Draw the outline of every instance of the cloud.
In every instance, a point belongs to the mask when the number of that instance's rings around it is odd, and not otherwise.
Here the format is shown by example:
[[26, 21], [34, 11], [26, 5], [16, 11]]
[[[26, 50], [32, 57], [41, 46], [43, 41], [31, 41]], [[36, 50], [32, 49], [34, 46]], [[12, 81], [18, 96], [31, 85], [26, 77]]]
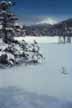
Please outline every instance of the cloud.
[[29, 25], [40, 24], [51, 24], [52, 25], [57, 23], [58, 21], [58, 19], [53, 17], [43, 16], [25, 16], [21, 17], [19, 21], [20, 21], [21, 24]]
[[57, 23], [59, 21], [57, 21], [53, 18], [48, 17], [43, 19], [39, 22], [36, 23], [39, 24], [51, 24], [52, 25]]

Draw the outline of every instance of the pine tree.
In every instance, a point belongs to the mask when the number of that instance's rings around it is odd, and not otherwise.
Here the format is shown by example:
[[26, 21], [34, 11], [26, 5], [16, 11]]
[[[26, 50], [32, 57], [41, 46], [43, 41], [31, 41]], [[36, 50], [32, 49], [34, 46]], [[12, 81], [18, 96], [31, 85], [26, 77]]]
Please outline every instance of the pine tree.
[[11, 7], [12, 7], [16, 4], [11, 2], [11, 1], [2, 1], [0, 4], [0, 22], [2, 25], [3, 39], [4, 42], [7, 43], [8, 43], [8, 42], [13, 40], [14, 35], [17, 35], [15, 34], [14, 25], [16, 20], [18, 20], [18, 18], [16, 18], [16, 14], [15, 16], [11, 11]]

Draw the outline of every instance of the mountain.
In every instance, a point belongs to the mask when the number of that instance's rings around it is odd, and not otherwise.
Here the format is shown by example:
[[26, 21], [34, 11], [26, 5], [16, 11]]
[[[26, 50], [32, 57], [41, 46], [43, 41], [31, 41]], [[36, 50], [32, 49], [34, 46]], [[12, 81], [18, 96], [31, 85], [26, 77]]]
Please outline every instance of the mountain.
[[37, 25], [26, 26], [22, 27], [26, 30], [26, 35], [35, 36], [45, 36], [49, 34], [50, 30], [50, 28], [53, 26], [49, 24], [35, 24]]
[[63, 36], [64, 34], [68, 36], [72, 36], [72, 19], [69, 19], [65, 20], [56, 24], [50, 25], [52, 24], [44, 24], [46, 23], [42, 24], [37, 24], [29, 26], [24, 25], [23, 28], [25, 31], [25, 35], [36, 36], [57, 36], [55, 35]]
[[65, 20], [61, 22], [57, 23], [59, 24], [55, 24], [52, 26], [52, 30], [55, 31], [55, 35], [62, 35], [60, 36], [64, 35], [67, 36], [65, 35], [70, 36], [72, 36], [72, 19], [69, 19]]
[[[58, 23], [56, 23], [52, 25], [53, 24], [43, 23], [37, 24], [28, 26], [26, 25], [21, 26], [19, 23], [19, 25], [15, 25], [15, 29], [14, 27], [17, 36], [57, 36], [55, 35], [62, 36], [70, 36], [68, 37], [72, 36], [72, 19], [69, 19], [62, 21]], [[1, 30], [0, 28], [0, 35], [1, 34], [0, 37], [1, 36], [4, 34], [2, 34]]]
[[36, 23], [38, 24], [48, 24], [53, 25], [57, 23], [57, 21], [53, 18], [48, 17], [43, 19], [40, 21]]

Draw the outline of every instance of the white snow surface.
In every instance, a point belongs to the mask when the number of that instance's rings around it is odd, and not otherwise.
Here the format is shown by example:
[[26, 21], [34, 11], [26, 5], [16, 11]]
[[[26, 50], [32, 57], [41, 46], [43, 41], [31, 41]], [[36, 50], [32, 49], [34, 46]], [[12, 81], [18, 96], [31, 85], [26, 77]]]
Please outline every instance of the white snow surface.
[[[39, 38], [41, 42], [40, 43], [41, 52], [42, 52], [45, 58], [45, 62], [44, 60], [43, 63], [36, 65], [27, 65], [23, 64], [19, 66], [11, 67], [13, 68], [0, 69], [0, 108], [72, 108], [72, 63], [71, 59], [72, 53], [72, 44], [58, 44], [54, 42], [55, 43], [47, 43], [47, 41], [42, 43], [41, 38], [41, 37]], [[64, 67], [65, 71], [66, 74], [65, 75], [62, 71], [63, 67]], [[16, 90], [16, 86], [18, 88], [20, 88], [20, 90]], [[46, 39], [44, 40], [47, 40], [47, 36]], [[32, 40], [32, 37], [31, 38]]]
[[25, 40], [30, 43], [34, 41], [35, 40], [39, 43], [58, 43], [58, 36], [51, 37], [45, 36], [46, 37], [40, 36], [42, 37], [38, 36], [34, 37], [36, 36], [27, 36], [23, 37], [18, 37], [20, 38], [16, 37], [14, 38], [20, 41], [24, 39]]
[[61, 100], [56, 98], [45, 95], [40, 95], [36, 93], [28, 92], [18, 89], [14, 87], [9, 87], [7, 88], [1, 88], [0, 91], [0, 108], [72, 108], [72, 103], [68, 101]]

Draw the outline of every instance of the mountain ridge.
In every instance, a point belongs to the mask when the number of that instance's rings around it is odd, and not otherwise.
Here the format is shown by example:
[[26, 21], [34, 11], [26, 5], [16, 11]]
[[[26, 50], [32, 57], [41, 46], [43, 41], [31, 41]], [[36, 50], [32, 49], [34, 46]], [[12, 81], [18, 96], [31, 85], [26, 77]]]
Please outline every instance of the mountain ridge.
[[50, 25], [52, 24], [44, 24], [46, 23], [42, 24], [38, 24], [27, 26], [25, 25], [23, 26], [26, 31], [25, 33], [26, 35], [37, 36], [57, 36], [55, 35], [63, 36], [65, 32], [67, 36], [72, 36], [72, 18], [65, 20], [60, 22], [56, 24]]

